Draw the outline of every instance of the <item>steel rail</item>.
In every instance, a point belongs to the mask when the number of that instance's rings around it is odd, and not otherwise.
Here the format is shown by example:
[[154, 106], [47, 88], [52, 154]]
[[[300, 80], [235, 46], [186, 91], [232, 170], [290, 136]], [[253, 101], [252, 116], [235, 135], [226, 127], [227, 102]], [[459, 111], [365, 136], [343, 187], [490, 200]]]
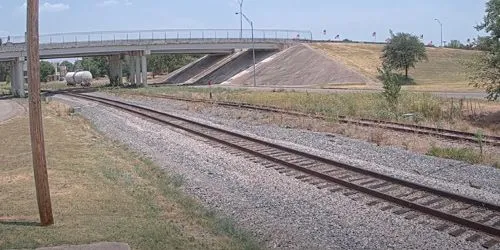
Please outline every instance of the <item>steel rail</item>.
[[[476, 134], [468, 132], [432, 127], [413, 124], [401, 123], [389, 121], [370, 119], [363, 118], [359, 119], [348, 118], [345, 116], [340, 116], [336, 119], [340, 122], [370, 127], [380, 127], [401, 132], [423, 134], [440, 137], [453, 140], [460, 140], [476, 143], [480, 142]], [[182, 101], [208, 103], [211, 104], [248, 109], [286, 114], [298, 116], [309, 117], [325, 120], [329, 118], [323, 115], [311, 114], [268, 106], [264, 106], [238, 102], [216, 101], [204, 99], [197, 99], [164, 95], [152, 95], [130, 94], [133, 95], [169, 99]], [[500, 136], [488, 135], [483, 135], [482, 143], [494, 146], [500, 146]]]
[[[460, 225], [464, 227], [482, 232], [490, 235], [498, 239], [500, 236], [500, 229], [448, 213], [436, 209], [387, 194], [365, 186], [333, 177], [293, 163], [268, 154], [262, 153], [237, 144], [220, 136], [213, 136], [206, 132], [201, 131], [185, 126], [188, 124], [219, 133], [227, 135], [276, 149], [329, 165], [365, 175], [409, 188], [430, 193], [439, 196], [459, 202], [465, 203], [483, 209], [487, 209], [496, 213], [500, 212], [500, 206], [471, 198], [430, 187], [389, 176], [328, 159], [272, 143], [251, 137], [204, 124], [177, 116], [144, 107], [123, 102], [100, 97], [69, 93], [65, 93], [66, 95], [98, 102], [109, 106], [118, 108], [174, 127], [223, 144], [262, 158], [291, 168], [315, 177], [341, 185], [346, 187], [396, 204], [417, 211]], [[183, 122], [180, 124], [166, 120], [160, 117], [166, 117]]]

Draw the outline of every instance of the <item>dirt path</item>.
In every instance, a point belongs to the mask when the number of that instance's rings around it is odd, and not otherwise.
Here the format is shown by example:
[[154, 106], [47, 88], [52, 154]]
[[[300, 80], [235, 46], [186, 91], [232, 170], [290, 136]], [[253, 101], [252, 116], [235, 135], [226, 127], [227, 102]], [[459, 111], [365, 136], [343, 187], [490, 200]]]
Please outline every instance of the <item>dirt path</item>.
[[22, 113], [24, 109], [21, 106], [21, 105], [16, 102], [15, 101], [6, 99], [2, 100], [0, 98], [0, 123], [4, 122]]

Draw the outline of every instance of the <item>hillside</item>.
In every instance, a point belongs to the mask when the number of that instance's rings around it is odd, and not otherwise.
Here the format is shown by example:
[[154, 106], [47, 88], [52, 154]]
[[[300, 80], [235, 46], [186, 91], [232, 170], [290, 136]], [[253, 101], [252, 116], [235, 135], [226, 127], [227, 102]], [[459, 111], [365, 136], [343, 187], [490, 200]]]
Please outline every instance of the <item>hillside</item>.
[[[410, 76], [415, 79], [416, 85], [407, 87], [410, 89], [421, 90], [474, 90], [468, 83], [466, 69], [463, 63], [473, 58], [477, 51], [473, 51], [453, 49], [427, 48], [428, 57], [428, 61], [417, 64], [416, 68], [410, 70]], [[382, 54], [383, 45], [365, 44], [333, 43], [317, 43], [310, 46], [339, 61], [363, 74], [373, 80], [377, 82], [377, 68], [381, 63], [380, 57]]]
[[[268, 58], [257, 65], [256, 72], [256, 80], [259, 86], [306, 86], [310, 87], [322, 85], [365, 85], [369, 80], [361, 74], [354, 70], [328, 57], [306, 45], [300, 44], [287, 49]], [[240, 85], [247, 86], [253, 84], [253, 72], [251, 68], [233, 77], [229, 82], [233, 85]]]

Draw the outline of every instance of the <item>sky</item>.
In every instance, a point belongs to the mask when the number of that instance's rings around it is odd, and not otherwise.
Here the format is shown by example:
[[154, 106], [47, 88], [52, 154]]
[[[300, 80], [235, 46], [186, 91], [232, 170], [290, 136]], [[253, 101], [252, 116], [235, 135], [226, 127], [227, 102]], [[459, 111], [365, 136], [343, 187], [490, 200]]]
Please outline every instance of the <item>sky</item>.
[[[373, 41], [372, 33], [377, 32], [377, 41], [384, 41], [389, 35], [390, 28], [396, 32], [408, 32], [419, 36], [424, 35], [424, 43], [432, 41], [437, 45], [440, 40], [440, 25], [433, 19], [438, 18], [443, 24], [444, 41], [459, 40], [465, 43], [468, 38], [473, 38], [483, 34], [475, 30], [474, 26], [481, 22], [484, 14], [486, 0], [418, 0], [414, 1], [392, 0], [244, 0], [243, 12], [254, 22], [255, 29], [285, 29], [310, 30], [313, 34], [314, 39], [333, 39], [336, 35], [353, 40]], [[238, 0], [180, 0], [174, 1], [156, 0], [40, 0], [40, 34], [117, 30], [184, 29], [240, 29], [239, 17], [234, 13], [239, 10]], [[24, 35], [26, 24], [26, 0], [0, 0], [0, 36]], [[244, 28], [249, 28], [246, 22]], [[326, 35], [322, 34], [326, 30]]]

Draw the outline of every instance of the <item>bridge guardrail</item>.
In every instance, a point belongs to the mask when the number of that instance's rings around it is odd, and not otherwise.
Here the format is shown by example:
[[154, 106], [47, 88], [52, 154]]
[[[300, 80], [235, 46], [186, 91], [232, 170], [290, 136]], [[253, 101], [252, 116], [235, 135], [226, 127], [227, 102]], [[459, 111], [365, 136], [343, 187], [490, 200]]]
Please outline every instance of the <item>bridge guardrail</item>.
[[[228, 42], [250, 42], [252, 37], [251, 30], [247, 29], [243, 30], [240, 38], [240, 29], [166, 29], [164, 30], [151, 30], [117, 31], [83, 32], [48, 34], [40, 36], [40, 42], [41, 48], [49, 48], [53, 45], [59, 46], [63, 44], [71, 46], [71, 44], [83, 46], [86, 44], [89, 46], [102, 44], [111, 45], [126, 45], [129, 43], [134, 45], [149, 44], [176, 43], [185, 43]], [[295, 40], [306, 41], [312, 40], [312, 34], [310, 31], [290, 30], [274, 30], [254, 29], [254, 38], [255, 42], [267, 42], [271, 41], [284, 43]], [[24, 47], [25, 36], [13, 36], [11, 37], [1, 37], [4, 46], [0, 46], [0, 51], [5, 50], [14, 51]]]

